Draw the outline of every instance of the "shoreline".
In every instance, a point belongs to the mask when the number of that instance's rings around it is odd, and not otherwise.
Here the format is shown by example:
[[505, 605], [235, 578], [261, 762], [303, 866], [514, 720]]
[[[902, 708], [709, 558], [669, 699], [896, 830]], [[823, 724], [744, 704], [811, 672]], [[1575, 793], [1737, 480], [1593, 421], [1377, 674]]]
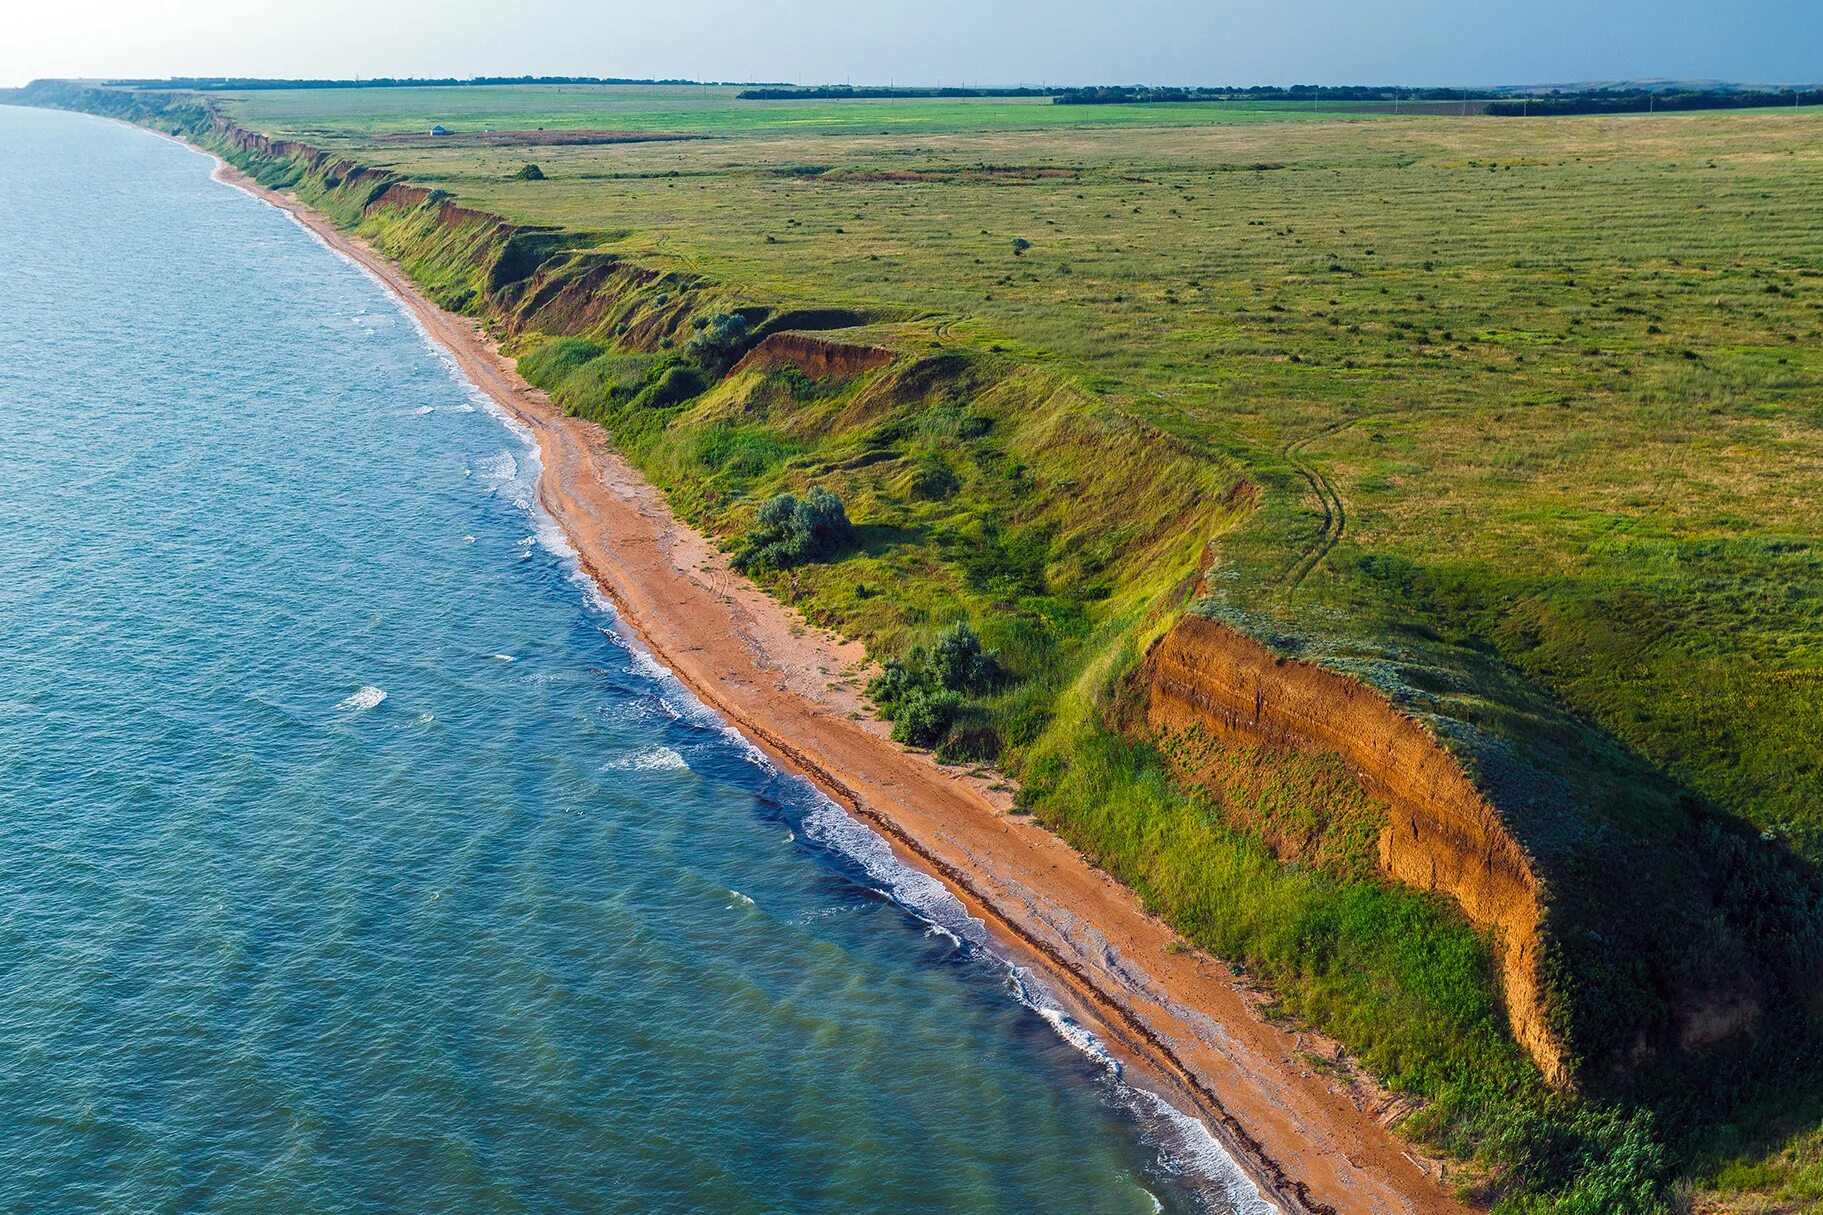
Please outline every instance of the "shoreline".
[[1008, 813], [1009, 798], [892, 743], [855, 691], [866, 660], [861, 646], [804, 625], [792, 610], [732, 571], [714, 543], [673, 517], [661, 494], [613, 449], [601, 427], [566, 416], [526, 383], [476, 323], [431, 305], [397, 266], [292, 198], [259, 186], [217, 158], [215, 177], [287, 212], [321, 241], [377, 279], [477, 389], [529, 432], [540, 453], [539, 502], [576, 552], [579, 567], [615, 606], [617, 621], [692, 694], [780, 762], [884, 837], [901, 860], [938, 878], [1007, 948], [1012, 962], [1034, 969], [1121, 1062], [1151, 1082], [1145, 1086], [1195, 1114], [1263, 1194], [1289, 1212], [1466, 1212], [1380, 1122], [1392, 1106], [1384, 1095], [1310, 1065], [1311, 1054], [1334, 1045], [1266, 1023], [1241, 982], [1217, 960], [1183, 948], [1172, 931], [1141, 908], [1136, 897], [1046, 829]]

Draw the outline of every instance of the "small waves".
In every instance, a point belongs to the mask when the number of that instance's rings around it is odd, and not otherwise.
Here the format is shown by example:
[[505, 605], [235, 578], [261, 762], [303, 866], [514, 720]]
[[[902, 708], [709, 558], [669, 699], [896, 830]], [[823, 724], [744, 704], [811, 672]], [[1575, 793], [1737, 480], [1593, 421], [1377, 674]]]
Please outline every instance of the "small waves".
[[374, 709], [387, 698], [387, 693], [377, 686], [365, 685], [339, 702], [335, 707], [339, 710], [347, 712], [364, 712]]
[[1122, 1086], [1122, 1102], [1161, 1151], [1165, 1167], [1204, 1181], [1205, 1198], [1220, 1202], [1235, 1215], [1284, 1215], [1279, 1206], [1263, 1196], [1230, 1154], [1201, 1121], [1184, 1113], [1164, 1098], [1148, 1090]]
[[1035, 1003], [1031, 1006], [1051, 1027], [1058, 1036], [1078, 1051], [1106, 1069], [1111, 1076], [1118, 1078], [1122, 1070], [1121, 1064], [1108, 1051], [1105, 1045], [1089, 1030], [1060, 1009], [1040, 1003]]
[[603, 770], [624, 771], [690, 771], [689, 764], [679, 752], [667, 746], [655, 745], [640, 749], [602, 764]]

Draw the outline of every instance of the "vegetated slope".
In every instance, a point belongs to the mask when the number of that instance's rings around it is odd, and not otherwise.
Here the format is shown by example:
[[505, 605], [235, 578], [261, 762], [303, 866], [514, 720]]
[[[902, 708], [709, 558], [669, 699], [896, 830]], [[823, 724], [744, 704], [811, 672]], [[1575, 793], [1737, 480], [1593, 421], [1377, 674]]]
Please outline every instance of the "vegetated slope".
[[[1656, 704], [1651, 681], [1680, 675], [1678, 646], [1615, 670], [1637, 622], [1599, 601], [1559, 558], [1513, 548], [1503, 576], [1404, 557], [1387, 520], [1410, 522], [1419, 545], [1455, 555], [1410, 496], [1376, 489], [1429, 472], [1430, 506], [1461, 528], [1474, 461], [1437, 461], [1436, 447], [1463, 441], [1460, 418], [1426, 428], [1404, 398], [1412, 381], [1449, 385], [1454, 407], [1524, 448], [1542, 446], [1534, 413], [1509, 420], [1514, 383], [1576, 383], [1586, 370], [1557, 339], [1507, 345], [1491, 330], [1476, 373], [1451, 383], [1451, 336], [1410, 332], [1425, 292], [1379, 303], [1348, 268], [1290, 266], [1278, 290], [1335, 291], [1326, 303], [1259, 306], [1261, 333], [1195, 342], [1101, 381], [1014, 338], [937, 339], [906, 310], [843, 291], [793, 315], [790, 294], [711, 278], [625, 236], [510, 223], [346, 159], [213, 127], [193, 129], [268, 182], [290, 186], [392, 252], [447, 305], [487, 316], [526, 348], [525, 370], [576, 411], [598, 418], [692, 517], [724, 535], [740, 535], [765, 492], [817, 482], [839, 490], [862, 525], [859, 549], [840, 562], [774, 573], [771, 583], [814, 616], [899, 653], [959, 614], [973, 617], [1013, 678], [967, 715], [945, 743], [955, 758], [985, 758], [997, 744], [1046, 819], [1135, 886], [1197, 941], [1260, 970], [1299, 1012], [1332, 1028], [1393, 1084], [1433, 1100], [1420, 1131], [1495, 1168], [1497, 1186], [1635, 1201], [1654, 1178], [1635, 1103], [1655, 1106], [1686, 1133], [1699, 1119], [1665, 1093], [1680, 1086], [1712, 1102], [1802, 1038], [1815, 966], [1814, 891], [1808, 877], [1665, 773], [1680, 771], [1548, 661], [1579, 638], [1633, 703]], [[1409, 795], [1336, 740], [1282, 728], [1216, 738], [1196, 720], [1161, 716], [1142, 655], [1163, 634], [1162, 658], [1212, 626], [1178, 620], [1187, 605], [1376, 691], [1482, 794], [1511, 838], [1474, 847], [1538, 871], [1535, 1011], [1555, 1054], [1528, 1040], [1534, 1056], [1622, 1104], [1580, 1108], [1547, 1095], [1506, 1031], [1494, 956], [1436, 899], [1375, 879], [1376, 866], [1432, 886], [1382, 841]], [[1279, 419], [1238, 401], [1234, 417], [1153, 397], [1212, 349], [1246, 393], [1281, 402]], [[1711, 607], [1721, 672], [1741, 670], [1729, 599], [1679, 577], [1663, 593]], [[1048, 291], [1057, 267], [1032, 268], [1042, 243], [1002, 255], [1007, 283]], [[1722, 808], [1756, 815], [1778, 756], [1760, 758]], [[1783, 551], [1800, 587], [1815, 575], [1802, 507]], [[1803, 596], [1772, 605], [1771, 635], [1805, 637]], [[709, 349], [693, 320], [741, 316], [734, 344]], [[1004, 189], [1005, 174], [923, 173], [945, 188]], [[1718, 573], [1762, 570], [1764, 547], [1716, 553]], [[1151, 696], [1164, 752], [1114, 727], [1143, 720]], [[1666, 394], [1647, 401], [1661, 426], [1686, 424], [1687, 402]], [[1786, 764], [1801, 792], [1807, 743], [1800, 711]], [[1782, 421], [1781, 390], [1745, 380], [1738, 388]], [[1575, 521], [1526, 535], [1575, 552]], [[1352, 442], [1378, 455], [1390, 439], [1401, 456], [1361, 472]], [[1609, 557], [1604, 577], [1637, 591], [1638, 570]], [[1364, 794], [1331, 762], [1337, 751], [1370, 775]], [[1077, 176], [1057, 188], [1106, 192], [1133, 186]], [[1554, 277], [1517, 274], [1547, 302], [1560, 297]], [[1707, 415], [1742, 451], [1752, 428]], [[1472, 399], [1496, 375], [1508, 384], [1488, 410]], [[1809, 300], [1781, 278], [1782, 319]], [[1801, 429], [1779, 449], [1801, 462], [1812, 452]], [[1540, 373], [1520, 369], [1541, 345], [1557, 360]], [[1656, 395], [1678, 384], [1646, 362]], [[1700, 756], [1684, 768], [1706, 779], [1716, 766]], [[1322, 394], [1330, 380], [1369, 398]], [[1345, 417], [1312, 425], [1325, 401]], [[1588, 715], [1569, 713], [1538, 677]], [[1610, 413], [1627, 394], [1607, 384]]]

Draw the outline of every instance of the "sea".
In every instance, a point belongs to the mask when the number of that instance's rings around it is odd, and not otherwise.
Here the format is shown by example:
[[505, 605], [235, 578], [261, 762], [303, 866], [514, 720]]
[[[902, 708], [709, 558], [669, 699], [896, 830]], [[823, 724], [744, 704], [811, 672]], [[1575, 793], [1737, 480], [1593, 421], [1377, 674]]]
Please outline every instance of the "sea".
[[88, 116], [0, 107], [0, 1208], [9, 1213], [806, 1212], [1249, 1212], [1268, 1209], [1204, 1128], [1125, 1076], [935, 881], [901, 865], [877, 836], [766, 758], [629, 641], [534, 498], [537, 455], [379, 285], [280, 211], [212, 179], [210, 158], [152, 134]]

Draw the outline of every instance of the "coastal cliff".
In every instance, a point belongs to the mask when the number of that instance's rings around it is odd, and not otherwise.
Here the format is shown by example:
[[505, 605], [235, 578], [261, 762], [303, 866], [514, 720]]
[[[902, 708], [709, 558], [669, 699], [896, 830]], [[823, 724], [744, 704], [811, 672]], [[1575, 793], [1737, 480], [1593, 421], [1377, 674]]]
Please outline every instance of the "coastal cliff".
[[1472, 922], [1493, 932], [1498, 944], [1502, 984], [1512, 1031], [1551, 1083], [1564, 1087], [1574, 1081], [1569, 1052], [1550, 1024], [1541, 939], [1547, 914], [1545, 887], [1529, 854], [1454, 757], [1417, 723], [1359, 681], [1309, 664], [1281, 658], [1255, 640], [1220, 622], [1189, 614], [1153, 646], [1140, 669], [1147, 725], [1162, 735], [1201, 729], [1226, 740], [1339, 754], [1370, 793], [1384, 799], [1390, 808], [1378, 838], [1379, 867], [1392, 879], [1449, 896]]
[[[1342, 659], [1276, 657], [1260, 640], [1191, 612], [1147, 659], [1158, 681], [1150, 729], [1198, 724], [1271, 745], [1342, 754], [1363, 787], [1389, 804], [1377, 851], [1385, 879], [1445, 896], [1493, 940], [1507, 1025], [1547, 1081], [1557, 1088], [1629, 1086], [1648, 1061], [1750, 1043], [1773, 992], [1790, 989], [1786, 924], [1805, 915], [1808, 896], [1788, 896], [1771, 928], [1740, 906], [1706, 847], [1717, 822], [1654, 771], [1498, 665], [1472, 655], [1462, 661], [1494, 686], [1492, 715], [1414, 701], [1400, 679], [1341, 672]], [[325, 150], [248, 131], [212, 109], [205, 138], [270, 188], [290, 189], [397, 260], [437, 304], [478, 318], [507, 342], [570, 339], [657, 356], [683, 346], [710, 315], [739, 314], [747, 336], [700, 409], [712, 417], [780, 417], [773, 374], [788, 368], [814, 383], [841, 385], [839, 414], [785, 404], [805, 444], [838, 453], [820, 466], [853, 480], [848, 493], [917, 497], [931, 458], [880, 447], [880, 437], [964, 408], [1015, 462], [996, 492], [1024, 532], [1049, 535], [1045, 584], [1102, 596], [1110, 584], [1130, 586], [1134, 613], [1149, 615], [1160, 590], [1143, 571], [1186, 569], [1209, 542], [1261, 510], [1264, 494], [1234, 463], [1082, 394], [1070, 378], [1020, 361], [904, 342], [890, 311], [764, 303], [686, 267], [658, 265], [613, 250], [615, 236], [516, 222]], [[596, 404], [554, 381], [557, 400], [633, 444], [646, 419], [595, 413]], [[747, 517], [693, 488], [695, 472], [672, 485], [701, 506], [691, 521], [722, 532]], [[860, 610], [815, 616], [876, 647], [891, 640]], [[1729, 858], [1745, 848], [1747, 871], [1779, 871], [1782, 861], [1724, 831]], [[1721, 959], [1690, 960], [1691, 941], [1726, 940]], [[674, 442], [646, 457], [662, 482], [676, 458]]]
[[[945, 323], [884, 308], [769, 298], [615, 233], [568, 230], [510, 219], [335, 152], [244, 130], [214, 108], [174, 98], [141, 120], [216, 151], [267, 188], [301, 201], [398, 263], [432, 302], [484, 325], [560, 408], [600, 425], [689, 522], [732, 546], [750, 526], [755, 502], [814, 483], [839, 491], [868, 536], [841, 564], [761, 579], [769, 593], [886, 658], [913, 653], [958, 614], [974, 620], [1018, 676], [979, 717], [1034, 817], [1129, 885], [1193, 944], [1244, 963], [1297, 1014], [1336, 1032], [1371, 1071], [1440, 1110], [1441, 1141], [1475, 1144], [1486, 1123], [1449, 1137], [1502, 1100], [1530, 1111], [1538, 1079], [1581, 1096], [1672, 1091], [1685, 1077], [1718, 1075], [1780, 1036], [1814, 993], [1815, 889], [1808, 875], [1566, 706], [1480, 639], [1441, 638], [1409, 619], [1365, 642], [1287, 591], [1276, 616], [1241, 603], [1258, 569], [1239, 562], [1185, 592], [1204, 553], [1263, 536], [1298, 556], [1286, 587], [1338, 576], [1323, 560], [1342, 533], [1342, 499], [1274, 456], [1169, 430], [1063, 367], [989, 341], [955, 341]], [[1167, 772], [1161, 745], [1193, 731], [1281, 753], [1337, 757], [1377, 807], [1369, 878], [1335, 874], [1271, 840], [1270, 893], [1300, 896], [1297, 930], [1272, 941], [1209, 931], [1215, 864], [1180, 844], [1221, 835], [1221, 864], [1254, 863], [1260, 841], [1242, 806], [1197, 802], [1195, 774]], [[690, 391], [674, 397], [619, 395], [619, 377], [682, 367]], [[738, 316], [741, 340], [712, 359], [683, 359], [704, 322]], [[1363, 904], [1374, 940], [1350, 939], [1332, 923]], [[1110, 710], [1125, 679], [1144, 705], [1136, 721]], [[1455, 957], [1460, 988], [1431, 984]], [[1376, 947], [1411, 929], [1410, 950]]]

